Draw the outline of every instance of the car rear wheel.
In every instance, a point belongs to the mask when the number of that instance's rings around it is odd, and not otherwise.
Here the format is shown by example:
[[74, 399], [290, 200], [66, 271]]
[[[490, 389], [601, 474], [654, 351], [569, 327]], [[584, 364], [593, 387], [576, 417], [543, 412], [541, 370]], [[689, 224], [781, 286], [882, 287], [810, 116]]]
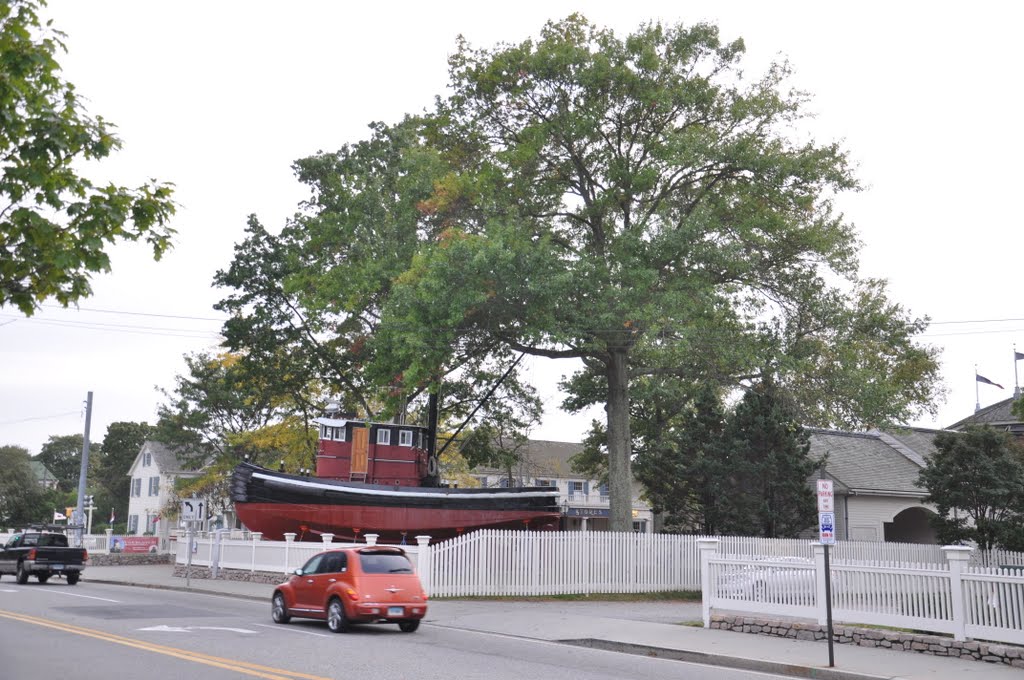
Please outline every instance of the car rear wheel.
[[66, 576], [67, 583], [72, 586], [77, 584], [81, 575], [77, 572], [68, 572]]
[[349, 627], [345, 614], [342, 602], [339, 599], [335, 598], [329, 602], [327, 612], [327, 623], [329, 630], [335, 633], [342, 633], [347, 631]]
[[282, 593], [275, 593], [272, 599], [272, 619], [275, 623], [282, 624], [286, 624], [290, 621], [291, 617], [288, 615], [284, 597]]
[[49, 580], [50, 576], [49, 574], [38, 574], [37, 578], [39, 582], [40, 583], [44, 584]]
[[28, 582], [29, 575], [28, 571], [24, 568], [24, 564], [20, 561], [17, 566], [16, 582], [21, 585], [23, 585]]
[[414, 632], [418, 629], [421, 621], [417, 619], [415, 620], [400, 621], [398, 625], [401, 631], [406, 633], [410, 633]]

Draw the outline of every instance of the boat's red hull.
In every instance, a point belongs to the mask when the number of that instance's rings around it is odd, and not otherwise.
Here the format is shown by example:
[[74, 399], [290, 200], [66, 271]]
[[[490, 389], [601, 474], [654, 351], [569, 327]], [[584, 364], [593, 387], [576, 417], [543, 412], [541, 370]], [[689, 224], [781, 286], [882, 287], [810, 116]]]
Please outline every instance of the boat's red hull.
[[355, 540], [370, 534], [377, 534], [381, 543], [414, 542], [417, 535], [429, 535], [432, 542], [482, 528], [507, 529], [554, 530], [559, 528], [560, 514], [545, 511], [424, 508], [354, 505], [326, 505], [245, 502], [234, 504], [239, 520], [247, 527], [259, 529], [267, 540], [284, 540], [284, 533], [296, 533], [296, 540], [319, 540], [322, 533], [332, 533], [339, 540]]

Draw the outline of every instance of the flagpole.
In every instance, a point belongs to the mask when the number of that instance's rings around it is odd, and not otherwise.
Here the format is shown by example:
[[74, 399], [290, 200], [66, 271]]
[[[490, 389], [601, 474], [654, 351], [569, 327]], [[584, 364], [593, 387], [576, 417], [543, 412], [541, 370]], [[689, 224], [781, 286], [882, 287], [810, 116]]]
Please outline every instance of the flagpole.
[[975, 372], [976, 378], [975, 382], [976, 388], [976, 406], [975, 413], [980, 412], [980, 394], [978, 384], [979, 383], [978, 378], [977, 370], [975, 365]]
[[1017, 353], [1016, 349], [1015, 344], [1013, 345], [1014, 355], [1015, 384], [1014, 399], [1018, 399], [1020, 396], [1020, 390], [1018, 378], [1017, 365]]

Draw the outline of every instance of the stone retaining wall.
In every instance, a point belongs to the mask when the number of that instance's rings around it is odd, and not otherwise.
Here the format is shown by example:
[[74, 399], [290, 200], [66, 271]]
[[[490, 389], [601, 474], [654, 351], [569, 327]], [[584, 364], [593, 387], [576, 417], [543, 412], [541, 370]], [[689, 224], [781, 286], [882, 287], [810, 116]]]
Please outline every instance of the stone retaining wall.
[[[975, 641], [957, 641], [945, 636], [845, 626], [833, 625], [833, 642], [883, 648], [996, 663], [1024, 668], [1024, 648], [1006, 644]], [[710, 628], [805, 640], [825, 641], [827, 637], [827, 626], [814, 623], [745, 616], [712, 615]]]
[[[277, 584], [287, 580], [287, 576], [280, 572], [249, 571], [245, 570], [220, 568], [218, 572], [217, 580], [247, 581], [256, 583]], [[176, 564], [173, 573], [175, 577], [198, 579], [211, 579], [211, 568], [204, 566], [193, 566], [189, 569], [186, 565]]]
[[117, 566], [140, 565], [163, 564], [174, 564], [175, 558], [174, 554], [144, 553], [90, 553], [88, 565], [97, 566]]

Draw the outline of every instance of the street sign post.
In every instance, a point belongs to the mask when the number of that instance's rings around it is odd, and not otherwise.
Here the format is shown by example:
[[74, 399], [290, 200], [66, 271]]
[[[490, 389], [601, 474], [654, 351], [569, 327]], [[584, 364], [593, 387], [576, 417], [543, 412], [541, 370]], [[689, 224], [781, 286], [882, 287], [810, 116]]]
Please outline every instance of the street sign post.
[[817, 496], [819, 516], [819, 541], [823, 544], [824, 560], [827, 634], [828, 644], [829, 667], [834, 667], [834, 654], [830, 562], [829, 547], [835, 544], [835, 530], [834, 489], [832, 480], [824, 479], [817, 479]]

